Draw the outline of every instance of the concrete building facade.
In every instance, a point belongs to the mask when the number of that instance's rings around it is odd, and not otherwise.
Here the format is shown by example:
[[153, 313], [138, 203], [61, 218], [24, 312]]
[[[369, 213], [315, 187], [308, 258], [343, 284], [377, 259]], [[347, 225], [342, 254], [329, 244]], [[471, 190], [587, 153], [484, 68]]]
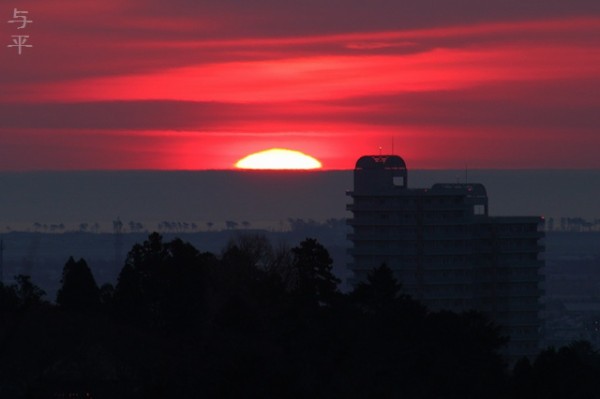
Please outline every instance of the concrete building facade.
[[543, 217], [492, 217], [488, 215], [488, 197], [484, 186], [480, 184], [435, 184], [430, 188], [409, 188], [406, 164], [401, 157], [393, 155], [362, 156], [357, 162], [354, 172], [354, 190], [348, 193], [353, 202], [346, 207], [353, 215], [349, 222], [353, 229], [349, 237], [353, 244], [351, 251], [353, 261], [349, 266], [354, 275], [354, 282], [364, 281], [370, 270], [384, 263], [393, 270], [404, 291], [434, 310], [444, 309], [459, 312], [471, 310], [481, 311], [502, 327], [510, 339], [505, 353], [511, 361], [524, 356], [534, 356], [538, 350], [540, 327], [540, 270], [543, 265]]

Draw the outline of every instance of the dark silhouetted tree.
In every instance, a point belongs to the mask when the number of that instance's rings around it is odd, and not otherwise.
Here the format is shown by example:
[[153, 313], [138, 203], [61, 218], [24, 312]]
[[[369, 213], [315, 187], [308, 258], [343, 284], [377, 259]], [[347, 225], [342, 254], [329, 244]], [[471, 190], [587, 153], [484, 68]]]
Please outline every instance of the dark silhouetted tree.
[[514, 366], [512, 375], [511, 392], [513, 399], [528, 399], [536, 397], [533, 379], [533, 368], [530, 361], [526, 357], [522, 357]]
[[441, 311], [428, 314], [424, 327], [420, 334], [420, 345], [418, 346], [419, 366], [425, 374], [425, 380], [437, 381], [435, 385], [420, 385], [424, 397], [438, 398], [443, 397], [452, 398], [479, 397], [494, 398], [502, 397], [507, 384], [506, 365], [499, 351], [508, 340], [500, 333], [500, 328], [481, 313], [473, 311], [459, 314], [449, 311]]
[[297, 247], [292, 248], [293, 259], [292, 266], [296, 275], [295, 286], [293, 292], [306, 300], [320, 304], [329, 304], [338, 292], [337, 287], [340, 281], [332, 272], [332, 266], [333, 262], [326, 248], [315, 239], [307, 238]]
[[30, 276], [23, 275], [19, 275], [15, 277], [16, 284], [8, 285], [0, 284], [0, 313], [4, 311], [27, 310], [39, 307], [42, 305], [47, 305], [47, 302], [43, 300], [45, 292], [37, 286], [32, 283]]
[[255, 283], [259, 280], [264, 272], [264, 269], [258, 266], [267, 249], [262, 247], [263, 243], [260, 239], [252, 244], [251, 240], [242, 238], [244, 249], [240, 248], [240, 243], [231, 240], [221, 255], [220, 270], [219, 269], [220, 280], [224, 286], [220, 287], [226, 292], [230, 292], [238, 295], [247, 296], [249, 290], [254, 290]]
[[113, 294], [113, 304], [118, 315], [124, 318], [144, 319], [145, 315], [140, 314], [145, 310], [144, 299], [140, 273], [135, 270], [133, 266], [129, 264], [125, 264], [118, 276], [118, 281]]
[[109, 306], [112, 302], [114, 295], [114, 287], [113, 285], [109, 283], [104, 283], [99, 289], [99, 296], [101, 305], [105, 306]]
[[15, 277], [16, 282], [16, 286], [14, 286], [14, 290], [19, 302], [19, 306], [23, 308], [27, 308], [34, 307], [45, 304], [47, 303], [42, 299], [47, 293], [31, 282], [31, 277], [27, 275], [19, 275]]
[[176, 322], [184, 322], [186, 318], [192, 318], [200, 316], [206, 283], [206, 268], [217, 261], [212, 254], [200, 252], [190, 244], [177, 239], [165, 244], [158, 233], [152, 233], [143, 244], [136, 244], [128, 254], [126, 263], [121, 272], [114, 293], [114, 304], [117, 312], [123, 316], [146, 320], [161, 324]]
[[600, 354], [594, 350], [591, 344], [585, 341], [578, 341], [559, 349], [549, 348], [541, 352], [530, 367], [526, 367], [521, 362], [516, 365], [513, 374], [513, 398], [537, 397], [553, 399], [566, 398], [582, 399], [587, 398], [597, 398], [600, 391]]
[[100, 304], [100, 292], [92, 273], [84, 259], [76, 261], [70, 256], [64, 267], [61, 281], [62, 285], [57, 294], [56, 302], [61, 308], [73, 310], [90, 310], [97, 309]]
[[406, 296], [401, 295], [401, 286], [395, 278], [391, 269], [385, 264], [371, 270], [368, 275], [366, 282], [362, 282], [357, 285], [352, 293], [353, 298], [370, 310], [379, 310], [383, 308], [393, 306], [400, 299], [407, 299]]
[[19, 303], [19, 299], [16, 292], [15, 286], [7, 286], [0, 282], [0, 313], [7, 311], [12, 311], [18, 308]]
[[249, 258], [248, 261], [258, 268], [265, 269], [269, 267], [273, 260], [273, 249], [271, 244], [264, 234], [241, 234], [229, 241], [229, 242], [225, 250], [226, 253], [231, 248], [237, 246], [241, 252], [242, 252]]

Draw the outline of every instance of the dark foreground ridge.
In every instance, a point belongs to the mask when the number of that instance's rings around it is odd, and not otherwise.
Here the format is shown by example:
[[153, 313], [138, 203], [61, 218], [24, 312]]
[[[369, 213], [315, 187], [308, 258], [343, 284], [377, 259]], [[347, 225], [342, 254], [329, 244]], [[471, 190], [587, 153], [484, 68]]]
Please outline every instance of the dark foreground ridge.
[[346, 294], [340, 294], [328, 251], [316, 240], [308, 238], [292, 249], [274, 247], [261, 235], [246, 235], [231, 241], [219, 255], [201, 251], [177, 238], [166, 243], [156, 232], [130, 250], [116, 287], [107, 284], [98, 288], [85, 260], [67, 260], [55, 304], [44, 301], [44, 293], [25, 276], [18, 276], [14, 285], [0, 286], [0, 398], [134, 398], [231, 397], [354, 398], [377, 397], [427, 398], [590, 398], [600, 391], [600, 356], [584, 341], [557, 350], [547, 349], [531, 362], [523, 358], [511, 372], [498, 351], [507, 342], [499, 333], [499, 329], [479, 313], [432, 312], [403, 293], [391, 270], [384, 265], [374, 269], [365, 281]]

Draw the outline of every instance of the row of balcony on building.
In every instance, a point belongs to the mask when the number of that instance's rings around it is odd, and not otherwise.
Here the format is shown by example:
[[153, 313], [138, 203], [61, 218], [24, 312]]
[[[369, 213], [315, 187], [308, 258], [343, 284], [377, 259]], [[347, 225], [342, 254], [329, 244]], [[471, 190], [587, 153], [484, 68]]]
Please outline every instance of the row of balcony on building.
[[538, 239], [544, 237], [543, 233], [539, 232], [514, 233], [506, 232], [496, 232], [493, 234], [465, 229], [457, 229], [454, 231], [445, 231], [444, 227], [450, 228], [454, 226], [426, 226], [422, 227], [406, 226], [396, 226], [387, 228], [383, 228], [375, 226], [355, 226], [354, 232], [347, 235], [348, 239], [352, 241], [387, 241], [410, 240], [433, 240], [437, 241], [446, 240], [478, 240], [495, 238], [496, 239]]
[[522, 260], [501, 259], [493, 259], [494, 256], [484, 255], [484, 259], [478, 259], [463, 254], [457, 255], [440, 255], [438, 256], [429, 254], [421, 256], [414, 254], [404, 254], [397, 256], [387, 256], [380, 254], [376, 254], [356, 255], [357, 249], [348, 251], [353, 255], [354, 261], [348, 265], [354, 269], [359, 269], [363, 268], [370, 269], [384, 264], [394, 270], [405, 269], [414, 267], [418, 264], [430, 269], [445, 270], [470, 270], [475, 268], [482, 273], [493, 273], [497, 275], [506, 275], [512, 278], [518, 278], [533, 275], [543, 278], [539, 273], [539, 268], [543, 267], [544, 263], [544, 259], [535, 259], [536, 256], [541, 256], [534, 253], [518, 254], [519, 255], [527, 255], [530, 259], [523, 258]]
[[480, 216], [476, 213], [473, 214], [464, 210], [452, 211], [430, 211], [417, 212], [408, 210], [396, 211], [388, 211], [384, 209], [361, 211], [353, 209], [354, 217], [347, 222], [350, 226], [357, 227], [380, 226], [397, 226], [401, 228], [427, 226], [434, 228], [440, 225], [440, 232], [444, 232], [444, 228], [464, 226], [463, 229], [479, 233], [513, 234], [526, 233], [544, 233], [544, 219], [536, 217], [487, 217], [483, 219], [474, 219], [470, 216]]
[[[382, 243], [376, 243], [358, 246], [347, 251], [354, 257], [359, 256], [416, 256], [424, 253], [424, 250], [429, 256], [484, 254], [489, 254], [491, 259], [494, 255], [491, 251], [499, 251], [503, 253], [525, 253], [536, 254], [543, 250], [544, 246], [533, 243], [520, 243], [516, 244], [512, 243], [497, 243], [493, 245], [488, 245], [482, 244], [475, 246], [429, 245], [425, 241], [422, 245], [406, 244], [400, 241], [393, 242], [386, 246], [387, 241]], [[439, 243], [439, 241], [432, 241], [429, 243]]]

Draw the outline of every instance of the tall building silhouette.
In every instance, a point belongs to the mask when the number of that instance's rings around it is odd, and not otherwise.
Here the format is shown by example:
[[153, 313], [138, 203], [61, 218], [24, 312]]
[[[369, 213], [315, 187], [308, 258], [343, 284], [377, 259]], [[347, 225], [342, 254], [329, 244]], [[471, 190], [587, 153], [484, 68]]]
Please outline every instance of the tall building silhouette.
[[353, 229], [349, 237], [353, 244], [351, 251], [353, 262], [349, 265], [354, 274], [354, 282], [364, 281], [370, 270], [384, 263], [393, 270], [404, 291], [425, 304], [432, 310], [450, 310], [459, 312], [471, 310], [480, 310], [502, 327], [510, 339], [505, 354], [513, 361], [523, 356], [534, 356], [538, 350], [540, 319], [540, 269], [544, 263], [542, 257], [543, 217], [492, 217], [488, 215], [488, 197], [483, 184], [435, 184], [430, 188], [409, 188], [406, 164], [401, 157], [393, 155], [362, 156], [357, 162], [354, 172], [354, 190], [348, 193], [353, 202], [346, 207], [353, 215], [349, 222]]

